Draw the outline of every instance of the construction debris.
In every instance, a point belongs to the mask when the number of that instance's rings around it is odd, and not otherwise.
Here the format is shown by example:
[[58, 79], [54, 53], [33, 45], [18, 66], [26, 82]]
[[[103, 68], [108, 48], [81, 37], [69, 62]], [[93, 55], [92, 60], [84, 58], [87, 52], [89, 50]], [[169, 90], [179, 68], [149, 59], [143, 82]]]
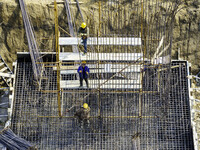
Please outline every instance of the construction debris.
[[13, 73], [2, 57], [0, 55], [0, 76], [3, 80], [5, 82], [6, 86], [11, 87], [12, 87], [12, 80], [14, 77]]

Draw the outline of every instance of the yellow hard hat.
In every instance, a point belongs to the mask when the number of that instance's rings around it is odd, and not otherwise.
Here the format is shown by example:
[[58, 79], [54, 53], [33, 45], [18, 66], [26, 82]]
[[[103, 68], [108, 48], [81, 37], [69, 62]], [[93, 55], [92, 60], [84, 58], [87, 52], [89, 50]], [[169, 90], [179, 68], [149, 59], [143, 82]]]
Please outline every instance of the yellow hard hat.
[[86, 27], [86, 23], [84, 21], [81, 25], [82, 28], [84, 29]]
[[87, 109], [88, 108], [88, 104], [86, 103], [84, 103], [83, 106], [83, 108]]
[[82, 61], [82, 64], [86, 64], [86, 61]]

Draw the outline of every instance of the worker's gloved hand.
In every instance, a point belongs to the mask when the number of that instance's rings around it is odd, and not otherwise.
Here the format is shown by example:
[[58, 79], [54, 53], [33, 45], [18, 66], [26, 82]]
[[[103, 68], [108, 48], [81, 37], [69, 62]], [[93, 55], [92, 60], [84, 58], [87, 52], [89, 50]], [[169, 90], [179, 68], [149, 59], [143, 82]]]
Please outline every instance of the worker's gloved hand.
[[79, 72], [80, 73], [82, 73], [81, 69]]
[[86, 72], [87, 75], [90, 73]]
[[84, 35], [83, 34], [82, 39], [86, 39], [88, 37]]

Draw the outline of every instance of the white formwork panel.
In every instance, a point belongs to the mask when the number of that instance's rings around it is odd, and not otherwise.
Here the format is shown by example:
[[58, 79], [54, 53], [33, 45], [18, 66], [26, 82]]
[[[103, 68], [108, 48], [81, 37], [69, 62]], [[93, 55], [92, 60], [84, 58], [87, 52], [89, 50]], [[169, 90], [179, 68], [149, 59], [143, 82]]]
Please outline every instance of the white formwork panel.
[[[141, 87], [142, 86], [135, 84], [137, 85], [103, 85], [99, 88], [102, 89], [140, 89]], [[66, 88], [73, 89], [78, 89], [79, 87], [79, 85], [67, 85], [65, 86], [61, 86], [62, 89], [68, 89]], [[89, 85], [89, 88], [94, 89], [98, 89], [98, 85]], [[83, 84], [83, 88], [87, 88], [84, 82]]]
[[[103, 84], [106, 80], [99, 80], [101, 81], [95, 80], [88, 80], [89, 84], [89, 87], [92, 88], [98, 88], [99, 84], [102, 84], [100, 87], [101, 88], [117, 89], [122, 88], [139, 88], [140, 86], [140, 81], [138, 80], [109, 80], [104, 84]], [[75, 88], [79, 87], [80, 83], [80, 81], [78, 80], [69, 80], [67, 81], [61, 80], [61, 88]], [[83, 82], [83, 86], [86, 86], [84, 80]]]
[[[126, 70], [125, 68], [122, 72], [121, 69], [112, 69], [108, 70], [104, 69], [90, 69], [90, 73], [118, 73], [116, 72], [125, 73], [138, 73], [139, 75], [139, 72], [134, 70], [132, 70], [128, 68]], [[61, 74], [67, 74], [65, 75], [70, 74], [74, 74], [78, 73], [77, 70], [61, 70]]]
[[[78, 53], [67, 52], [65, 53], [60, 53], [60, 61], [78, 61], [82, 60], [91, 61], [98, 61], [96, 60], [105, 61], [141, 61], [143, 58], [143, 54], [141, 53], [97, 53], [99, 54], [95, 53], [87, 53], [87, 55], [81, 55]], [[91, 56], [93, 57], [88, 57]]]
[[[100, 65], [96, 64], [87, 64], [85, 65], [89, 67], [89, 69], [102, 69], [106, 70], [115, 69], [122, 69], [126, 67], [131, 71], [129, 72], [140, 72], [140, 69], [143, 67], [140, 65], [132, 65], [128, 66], [128, 64], [98, 64]], [[61, 65], [60, 70], [77, 70], [79, 66], [80, 65], [71, 65], [69, 66], [62, 66]], [[53, 67], [53, 70], [57, 70], [57, 67]]]
[[[140, 46], [142, 42], [141, 43], [141, 38], [127, 37], [98, 37], [100, 38], [94, 37], [89, 37], [87, 41], [87, 45], [98, 45], [96, 44], [101, 45], [125, 45], [136, 46]], [[59, 40], [59, 45], [63, 46], [68, 45], [76, 45], [81, 44], [81, 38], [71, 37], [60, 37]]]

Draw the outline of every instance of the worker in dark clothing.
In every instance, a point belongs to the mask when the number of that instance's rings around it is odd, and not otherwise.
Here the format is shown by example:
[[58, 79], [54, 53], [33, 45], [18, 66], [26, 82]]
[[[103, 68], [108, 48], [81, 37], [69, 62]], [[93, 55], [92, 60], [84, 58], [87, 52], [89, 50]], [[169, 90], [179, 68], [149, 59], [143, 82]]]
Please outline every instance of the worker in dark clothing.
[[78, 32], [81, 36], [82, 42], [84, 46], [84, 54], [88, 53], [87, 52], [87, 40], [89, 36], [89, 29], [84, 21], [81, 25], [81, 26], [78, 30]]
[[77, 118], [80, 124], [80, 125], [82, 129], [84, 125], [88, 125], [89, 127], [90, 112], [90, 108], [87, 103], [84, 103], [82, 107], [74, 114], [74, 117]]
[[80, 65], [77, 71], [79, 73], [80, 81], [80, 87], [84, 86], [83, 85], [83, 78], [85, 80], [87, 87], [89, 87], [88, 82], [89, 69], [86, 65], [86, 61], [82, 61], [81, 67]]

